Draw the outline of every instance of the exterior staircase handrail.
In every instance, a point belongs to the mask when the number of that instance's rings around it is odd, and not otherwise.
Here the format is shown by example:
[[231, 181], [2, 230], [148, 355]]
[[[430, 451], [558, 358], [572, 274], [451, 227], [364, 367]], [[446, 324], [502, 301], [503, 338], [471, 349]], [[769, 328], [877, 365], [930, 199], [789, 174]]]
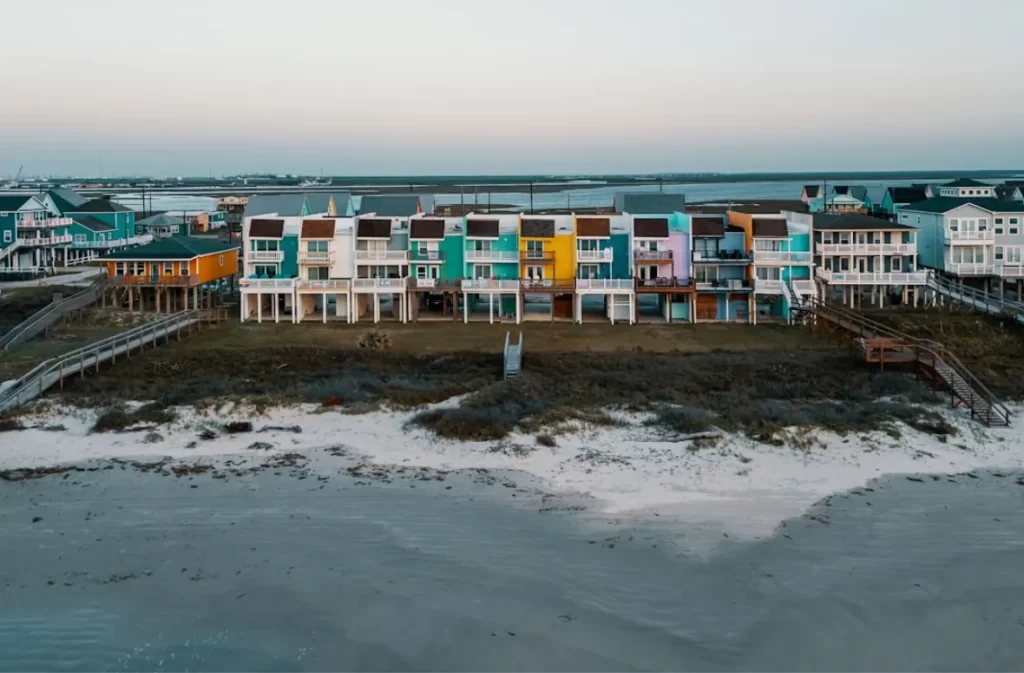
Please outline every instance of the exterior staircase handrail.
[[985, 291], [968, 286], [957, 285], [947, 278], [935, 272], [929, 274], [928, 285], [931, 289], [953, 299], [966, 298], [971, 301], [981, 303], [983, 310], [987, 310], [991, 307], [997, 309], [997, 312], [1005, 313], [1024, 321], [1024, 303], [997, 297]]
[[69, 311], [76, 310], [92, 304], [101, 297], [105, 287], [105, 276], [101, 274], [90, 286], [77, 293], [56, 302], [52, 302], [32, 315], [0, 338], [0, 352], [5, 351], [14, 345], [28, 340], [44, 330]]
[[[928, 364], [934, 370], [941, 365], [947, 366], [967, 383], [975, 394], [987, 404], [991, 412], [998, 416], [1003, 423], [1009, 424], [1010, 411], [955, 355], [938, 342], [914, 337], [847, 309], [812, 297], [807, 303], [793, 307], [793, 310], [810, 312], [843, 327], [850, 327], [845, 322], [860, 328], [860, 336], [865, 339], [877, 336], [883, 336], [903, 342], [915, 350], [918, 361]], [[990, 425], [991, 419], [985, 419]], [[921, 358], [923, 353], [928, 358]], [[975, 411], [972, 404], [972, 413]]]

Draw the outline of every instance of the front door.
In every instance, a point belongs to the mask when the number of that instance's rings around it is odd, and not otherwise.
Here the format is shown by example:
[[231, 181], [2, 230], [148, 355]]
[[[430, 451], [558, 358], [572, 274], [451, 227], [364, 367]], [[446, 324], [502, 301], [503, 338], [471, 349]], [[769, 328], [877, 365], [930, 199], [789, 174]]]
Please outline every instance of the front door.
[[639, 278], [642, 280], [653, 280], [657, 278], [657, 265], [643, 265], [638, 268], [639, 274]]
[[867, 273], [867, 259], [862, 257], [857, 259], [857, 269], [859, 273]]
[[488, 279], [492, 277], [491, 265], [481, 264], [475, 264], [473, 270], [473, 277], [476, 279]]
[[543, 280], [544, 276], [543, 271], [544, 266], [540, 265], [531, 265], [526, 267], [527, 278], [531, 280]]

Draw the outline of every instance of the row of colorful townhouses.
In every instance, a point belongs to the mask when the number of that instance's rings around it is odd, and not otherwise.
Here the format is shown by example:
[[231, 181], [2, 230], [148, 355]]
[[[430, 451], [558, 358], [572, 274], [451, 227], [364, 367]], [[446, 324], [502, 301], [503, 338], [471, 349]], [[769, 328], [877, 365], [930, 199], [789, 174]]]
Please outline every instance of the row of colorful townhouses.
[[420, 197], [365, 197], [357, 212], [335, 209], [334, 214], [314, 214], [294, 203], [256, 214], [250, 212], [243, 220], [242, 320], [401, 320], [447, 319], [496, 321], [551, 320], [645, 322], [732, 322], [787, 321], [793, 303], [827, 295], [852, 303], [867, 300], [881, 304], [894, 295], [905, 301], [918, 298], [914, 289], [927, 283], [927, 273], [918, 269], [916, 227], [861, 215], [812, 214], [787, 210], [771, 212], [756, 206], [737, 206], [723, 213], [687, 213], [681, 194], [648, 193], [619, 195], [612, 214], [512, 214], [472, 213], [460, 218], [424, 214]]
[[36, 194], [0, 195], [0, 271], [34, 271], [89, 262], [108, 252], [151, 242], [152, 236], [135, 234], [135, 211], [108, 199], [86, 199], [71, 190], [57, 189]]

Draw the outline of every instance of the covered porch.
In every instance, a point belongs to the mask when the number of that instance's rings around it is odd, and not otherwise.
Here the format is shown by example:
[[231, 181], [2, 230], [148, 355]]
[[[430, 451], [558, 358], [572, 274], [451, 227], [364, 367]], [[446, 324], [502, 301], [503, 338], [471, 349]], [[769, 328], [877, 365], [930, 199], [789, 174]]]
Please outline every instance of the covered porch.
[[353, 322], [354, 316], [350, 279], [334, 279], [312, 280], [301, 279], [296, 282], [296, 309], [292, 313], [293, 323], [319, 318], [324, 324], [330, 320], [344, 321], [348, 323]]
[[636, 316], [636, 297], [632, 279], [576, 279], [575, 321], [581, 324], [585, 321], [592, 322], [610, 321], [613, 325], [617, 320], [634, 324]]
[[296, 296], [295, 292], [297, 279], [291, 278], [244, 278], [239, 281], [240, 291], [240, 322], [253, 319], [262, 324], [265, 317], [278, 323], [284, 315], [294, 322], [292, 315], [294, 313]]

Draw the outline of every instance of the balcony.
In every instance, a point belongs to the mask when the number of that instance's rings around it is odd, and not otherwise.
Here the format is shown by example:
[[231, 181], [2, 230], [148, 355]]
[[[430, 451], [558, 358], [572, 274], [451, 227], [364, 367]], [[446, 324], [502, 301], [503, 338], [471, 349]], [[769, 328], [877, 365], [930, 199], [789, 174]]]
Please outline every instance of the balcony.
[[242, 278], [239, 282], [240, 291], [258, 292], [275, 291], [275, 292], [290, 291], [296, 286], [297, 279], [293, 278]]
[[396, 292], [403, 291], [407, 288], [408, 282], [408, 278], [356, 278], [352, 280], [352, 288], [358, 292]]
[[576, 279], [576, 291], [633, 291], [635, 282], [631, 279]]
[[107, 280], [111, 285], [118, 286], [125, 286], [180, 287], [192, 287], [200, 284], [199, 277], [194, 275], [186, 276], [181, 276], [159, 275], [155, 276], [149, 275], [117, 275]]
[[783, 288], [783, 281], [771, 279], [755, 279], [755, 293], [761, 295], [781, 295], [784, 293]]
[[434, 250], [421, 250], [410, 251], [409, 256], [411, 262], [426, 263], [441, 263], [444, 259], [444, 254], [442, 251]]
[[829, 284], [842, 285], [923, 285], [927, 283], [928, 271], [900, 272], [861, 272], [833, 271], [822, 268], [816, 268], [816, 275]]
[[428, 291], [455, 291], [459, 289], [460, 281], [456, 279], [436, 278], [409, 278], [409, 288], [413, 290]]
[[959, 263], [951, 263], [947, 262], [944, 270], [957, 276], [990, 276], [995, 275], [995, 265], [991, 264]]
[[[917, 255], [917, 244], [856, 243], [838, 244], [832, 243], [830, 244], [818, 244], [817, 248], [820, 254], [827, 255]], [[757, 259], [757, 252], [754, 257]]]
[[782, 266], [798, 264], [810, 264], [812, 260], [810, 252], [766, 251], [755, 251], [753, 259], [755, 264], [764, 266], [777, 265]]
[[518, 262], [519, 258], [519, 252], [511, 250], [481, 250], [469, 249], [465, 251], [465, 260], [471, 262]]
[[335, 255], [334, 250], [321, 251], [300, 250], [298, 256], [298, 260], [300, 264], [315, 265], [322, 265], [333, 264]]
[[995, 266], [996, 274], [1004, 278], [1020, 279], [1024, 277], [1024, 265], [1018, 264], [1008, 264], [1004, 263]]
[[696, 264], [726, 264], [730, 265], [739, 264], [748, 265], [754, 260], [751, 251], [731, 250], [722, 250], [710, 253], [695, 250], [693, 253], [693, 262]]
[[478, 291], [494, 291], [517, 292], [520, 287], [519, 280], [504, 280], [485, 278], [479, 279], [464, 279], [461, 284], [463, 292]]
[[634, 249], [634, 258], [636, 261], [651, 262], [671, 263], [673, 259], [673, 253], [669, 250], [654, 250]]
[[571, 291], [575, 289], [576, 283], [576, 279], [542, 279], [520, 278], [520, 286], [524, 292], [540, 292], [563, 291]]
[[613, 251], [610, 247], [606, 249], [590, 250], [577, 249], [577, 261], [582, 263], [591, 262], [611, 263], [613, 260]]
[[17, 222], [17, 227], [27, 229], [43, 229], [60, 227], [65, 226], [71, 226], [73, 222], [72, 218], [43, 218], [41, 219], [28, 219]]
[[282, 263], [284, 254], [283, 251], [278, 250], [274, 251], [265, 251], [251, 250], [247, 252], [245, 261], [248, 263]]
[[660, 277], [658, 278], [645, 279], [635, 278], [635, 288], [637, 292], [659, 292], [677, 290], [693, 290], [693, 279], [672, 277]]
[[699, 280], [695, 281], [695, 289], [698, 291], [708, 291], [712, 292], [725, 291], [741, 292], [746, 291], [751, 291], [753, 288], [753, 281], [749, 279], [718, 279], [714, 280]]
[[523, 262], [533, 263], [554, 264], [554, 252], [531, 250], [522, 250], [520, 253], [520, 260]]
[[72, 235], [62, 235], [60, 236], [38, 237], [19, 237], [18, 239], [20, 246], [31, 247], [37, 247], [63, 245], [72, 243], [73, 239]]
[[409, 258], [409, 253], [405, 250], [357, 250], [355, 252], [355, 259], [357, 262], [370, 263], [391, 263], [398, 264], [407, 262]]
[[298, 279], [295, 286], [300, 290], [327, 291], [348, 290], [351, 285], [350, 279], [319, 279], [315, 280], [307, 279]]
[[131, 246], [147, 244], [153, 241], [153, 237], [150, 233], [121, 239], [88, 241], [74, 241], [70, 246], [75, 249], [103, 249], [127, 247]]
[[986, 229], [984, 230], [962, 230], [954, 231], [946, 230], [944, 236], [946, 244], [975, 244], [994, 243], [994, 229]]

